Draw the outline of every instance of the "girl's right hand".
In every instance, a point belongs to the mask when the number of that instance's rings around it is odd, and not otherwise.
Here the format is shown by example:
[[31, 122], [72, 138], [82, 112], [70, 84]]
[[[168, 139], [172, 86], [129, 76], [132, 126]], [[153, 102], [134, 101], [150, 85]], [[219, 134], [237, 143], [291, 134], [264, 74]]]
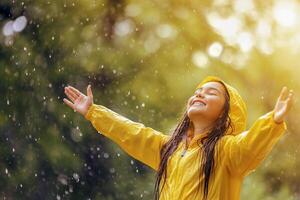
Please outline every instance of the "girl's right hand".
[[91, 88], [91, 85], [88, 85], [87, 90], [87, 96], [75, 88], [71, 86], [69, 86], [65, 87], [65, 91], [64, 91], [67, 96], [71, 101], [65, 98], [63, 99], [64, 103], [68, 105], [70, 107], [75, 111], [78, 112], [84, 116], [86, 115], [89, 108], [93, 103], [93, 96]]

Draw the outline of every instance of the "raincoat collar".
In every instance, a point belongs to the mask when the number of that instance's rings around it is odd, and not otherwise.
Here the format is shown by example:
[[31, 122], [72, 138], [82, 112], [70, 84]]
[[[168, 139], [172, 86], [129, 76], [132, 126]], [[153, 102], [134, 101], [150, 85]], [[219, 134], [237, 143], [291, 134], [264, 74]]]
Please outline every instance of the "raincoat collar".
[[186, 147], [191, 146], [192, 146], [197, 143], [197, 141], [207, 136], [209, 132], [210, 131], [206, 131], [202, 133], [198, 133], [194, 134], [191, 132], [187, 132], [187, 133], [184, 138], [184, 140]]

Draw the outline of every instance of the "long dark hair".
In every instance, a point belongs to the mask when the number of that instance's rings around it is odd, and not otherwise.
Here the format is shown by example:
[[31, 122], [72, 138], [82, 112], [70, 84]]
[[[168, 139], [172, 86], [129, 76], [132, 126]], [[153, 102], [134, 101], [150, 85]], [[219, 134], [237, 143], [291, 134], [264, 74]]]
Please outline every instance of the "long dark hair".
[[[213, 127], [206, 136], [198, 140], [197, 143], [200, 147], [201, 142], [202, 146], [203, 155], [200, 160], [200, 171], [199, 176], [199, 180], [201, 179], [201, 175], [204, 175], [203, 196], [205, 200], [207, 199], [208, 193], [209, 182], [210, 178], [214, 171], [215, 160], [214, 156], [215, 152], [215, 147], [220, 138], [225, 135], [225, 134], [230, 127], [232, 131], [233, 129], [230, 117], [229, 118], [230, 104], [230, 96], [224, 84], [220, 82], [225, 88], [225, 103], [222, 114], [220, 116], [215, 122]], [[175, 151], [190, 127], [191, 123], [187, 113], [187, 110], [185, 109], [183, 116], [180, 120], [175, 129], [171, 137], [168, 142], [164, 144], [160, 152], [161, 159], [159, 167], [157, 172], [156, 177], [154, 192], [154, 200], [159, 200], [161, 192], [163, 188], [167, 178], [167, 163], [169, 158]], [[163, 180], [163, 186], [160, 185]], [[198, 193], [200, 184], [198, 184]]]

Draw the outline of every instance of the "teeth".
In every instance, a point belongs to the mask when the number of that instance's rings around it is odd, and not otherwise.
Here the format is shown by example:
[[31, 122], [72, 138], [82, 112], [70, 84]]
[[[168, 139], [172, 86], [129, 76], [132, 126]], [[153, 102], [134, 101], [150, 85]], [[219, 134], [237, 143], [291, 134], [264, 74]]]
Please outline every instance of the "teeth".
[[196, 102], [192, 104], [195, 105], [200, 105], [204, 106], [205, 104], [201, 102]]

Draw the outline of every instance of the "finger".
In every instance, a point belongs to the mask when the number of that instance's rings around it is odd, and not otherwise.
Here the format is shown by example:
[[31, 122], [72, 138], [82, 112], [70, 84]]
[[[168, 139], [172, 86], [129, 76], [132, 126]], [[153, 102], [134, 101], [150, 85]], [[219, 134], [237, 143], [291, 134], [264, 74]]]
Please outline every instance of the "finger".
[[294, 102], [293, 100], [294, 100], [293, 96], [295, 95], [292, 93], [290, 93], [286, 101], [287, 105], [287, 111], [290, 110], [290, 109], [292, 106]]
[[284, 86], [281, 91], [280, 95], [278, 99], [281, 100], [285, 100], [288, 94], [288, 91], [286, 86]]
[[68, 88], [67, 89], [68, 92], [73, 98], [74, 99], [76, 100], [79, 96], [74, 93], [73, 91]]
[[74, 110], [75, 110], [74, 104], [67, 99], [65, 97], [63, 100], [65, 104], [66, 104]]
[[87, 94], [89, 97], [93, 97], [92, 90], [91, 89], [91, 85], [88, 85], [87, 90]]
[[73, 102], [75, 102], [76, 98], [73, 97], [68, 89], [67, 90], [66, 88], [65, 93], [69, 99]]
[[292, 92], [290, 92], [287, 99], [287, 102], [293, 103], [294, 95], [294, 93]]
[[78, 96], [84, 95], [84, 94], [80, 92], [80, 91], [75, 88], [71, 86], [68, 86], [68, 88], [72, 91]]

